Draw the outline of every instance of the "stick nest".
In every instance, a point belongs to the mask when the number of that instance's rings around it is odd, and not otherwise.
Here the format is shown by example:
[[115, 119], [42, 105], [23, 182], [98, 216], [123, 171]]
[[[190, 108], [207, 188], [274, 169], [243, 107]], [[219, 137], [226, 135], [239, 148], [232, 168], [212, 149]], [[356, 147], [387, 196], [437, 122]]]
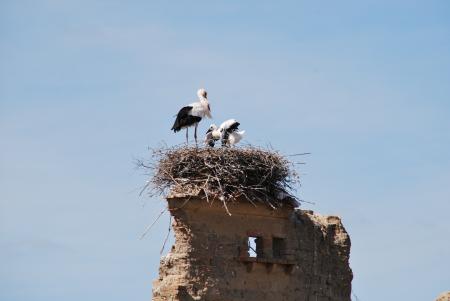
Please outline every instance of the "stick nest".
[[152, 158], [148, 164], [143, 161], [138, 161], [138, 166], [144, 168], [151, 177], [144, 188], [151, 196], [165, 194], [169, 192], [186, 195], [202, 195], [208, 202], [214, 199], [220, 199], [227, 210], [226, 203], [243, 197], [253, 204], [258, 203], [264, 203], [275, 209], [285, 204], [289, 204], [295, 206], [299, 206], [299, 200], [293, 195], [299, 184], [299, 177], [292, 163], [276, 151], [263, 149], [251, 146], [235, 148], [202, 148], [179, 146], [170, 148], [165, 147], [152, 150]]

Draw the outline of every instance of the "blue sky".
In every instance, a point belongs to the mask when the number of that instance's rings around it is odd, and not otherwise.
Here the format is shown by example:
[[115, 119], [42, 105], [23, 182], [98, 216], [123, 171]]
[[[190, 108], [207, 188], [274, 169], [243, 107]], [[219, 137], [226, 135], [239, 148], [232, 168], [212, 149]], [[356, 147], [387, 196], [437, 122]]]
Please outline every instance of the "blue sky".
[[[165, 142], [170, 145], [182, 142], [185, 135], [170, 133], [173, 116], [181, 106], [194, 101], [197, 88], [207, 88], [216, 124], [229, 117], [238, 119], [247, 133], [247, 142], [258, 145], [271, 145], [285, 154], [312, 152], [302, 170], [301, 198], [316, 203], [303, 206], [324, 214], [340, 214], [352, 240], [351, 266], [355, 275], [353, 287], [360, 300], [433, 300], [440, 292], [450, 289], [450, 218], [450, 3], [445, 1], [179, 1], [46, 1], [0, 1], [0, 299], [5, 301], [40, 300], [148, 300], [151, 295], [151, 281], [157, 277], [161, 244], [166, 234], [168, 215], [164, 216], [143, 241], [137, 238], [164, 207], [164, 200], [138, 197], [139, 188], [146, 179], [133, 165], [133, 158], [148, 156], [147, 148]], [[202, 133], [209, 125], [208, 121], [201, 124]]]

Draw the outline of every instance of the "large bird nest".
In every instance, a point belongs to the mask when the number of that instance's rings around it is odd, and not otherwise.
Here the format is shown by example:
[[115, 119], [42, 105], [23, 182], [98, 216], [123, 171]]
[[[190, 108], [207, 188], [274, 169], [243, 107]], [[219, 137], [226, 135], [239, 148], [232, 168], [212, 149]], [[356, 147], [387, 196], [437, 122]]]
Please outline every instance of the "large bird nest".
[[292, 163], [285, 157], [275, 151], [249, 146], [234, 148], [203, 148], [179, 146], [177, 147], [163, 147], [152, 150], [152, 157], [149, 163], [138, 161], [138, 166], [144, 168], [151, 177], [144, 188], [151, 196], [170, 193], [189, 195], [202, 196], [209, 202], [215, 199], [221, 200], [227, 210], [227, 202], [242, 198], [253, 204], [264, 203], [275, 209], [286, 204], [294, 206], [299, 206], [299, 199], [294, 196], [294, 192], [299, 185], [299, 177]]

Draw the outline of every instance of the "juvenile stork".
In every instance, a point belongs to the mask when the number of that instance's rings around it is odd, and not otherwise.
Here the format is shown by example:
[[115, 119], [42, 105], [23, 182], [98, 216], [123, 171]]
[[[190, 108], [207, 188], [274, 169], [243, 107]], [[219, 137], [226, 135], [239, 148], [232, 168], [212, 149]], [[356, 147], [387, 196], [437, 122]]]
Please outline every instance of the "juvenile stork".
[[225, 121], [220, 125], [219, 130], [221, 134], [222, 146], [232, 146], [236, 144], [242, 139], [245, 132], [246, 131], [239, 131], [238, 127], [239, 127], [240, 123], [234, 119], [230, 119]]
[[221, 133], [219, 129], [215, 124], [211, 124], [206, 133], [206, 135], [204, 141], [205, 144], [211, 147], [214, 147], [216, 141], [220, 140], [221, 136]]
[[238, 143], [243, 137], [245, 131], [239, 131], [238, 127], [241, 124], [234, 119], [229, 119], [224, 122], [218, 127], [214, 124], [211, 125], [206, 133], [205, 141], [204, 142], [211, 147], [214, 147], [216, 141], [222, 140], [222, 146], [231, 146]]
[[188, 128], [193, 126], [195, 127], [194, 138], [197, 145], [197, 128], [200, 121], [206, 116], [209, 118], [212, 118], [209, 104], [207, 97], [207, 91], [204, 89], [198, 89], [197, 93], [199, 101], [191, 104], [180, 109], [171, 130], [172, 130], [176, 133], [182, 129], [186, 129], [186, 142], [188, 145]]

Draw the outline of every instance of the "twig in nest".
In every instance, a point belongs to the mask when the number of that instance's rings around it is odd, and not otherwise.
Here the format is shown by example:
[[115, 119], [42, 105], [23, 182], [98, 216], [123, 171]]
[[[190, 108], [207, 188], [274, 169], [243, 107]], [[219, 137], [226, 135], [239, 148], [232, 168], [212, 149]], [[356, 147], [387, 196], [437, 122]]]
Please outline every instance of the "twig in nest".
[[[141, 190], [139, 194], [140, 197], [147, 188], [148, 190], [148, 186], [150, 185], [150, 180], [148, 180]], [[143, 167], [145, 166], [143, 165], [142, 165]]]
[[298, 156], [309, 155], [312, 153], [307, 152], [305, 153], [300, 153], [296, 154], [288, 155], [289, 157], [294, 156]]
[[165, 209], [161, 211], [157, 218], [145, 229], [140, 238], [140, 240], [142, 240], [150, 230], [153, 226], [159, 219], [162, 215], [167, 209], [166, 207]]
[[165, 246], [169, 237], [169, 235], [171, 231], [171, 224], [172, 216], [170, 216], [169, 221], [168, 233], [167, 234], [162, 247], [160, 251], [160, 256], [163, 253]]

